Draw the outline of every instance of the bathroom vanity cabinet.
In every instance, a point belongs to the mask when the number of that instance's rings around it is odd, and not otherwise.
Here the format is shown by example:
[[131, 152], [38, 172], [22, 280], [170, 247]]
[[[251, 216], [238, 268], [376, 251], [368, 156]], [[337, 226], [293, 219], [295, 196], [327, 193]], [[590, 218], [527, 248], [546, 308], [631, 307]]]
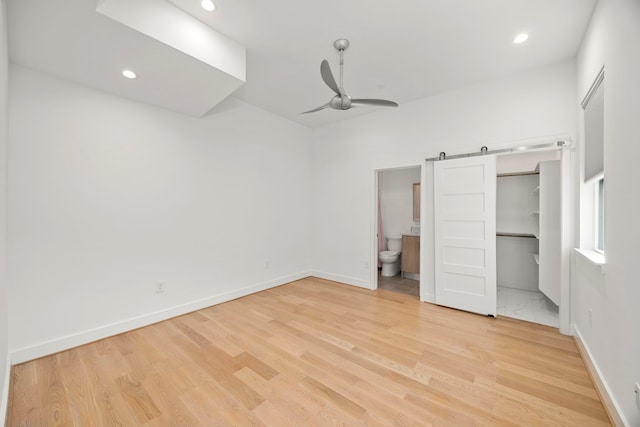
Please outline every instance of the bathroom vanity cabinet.
[[402, 276], [404, 277], [405, 273], [419, 274], [420, 270], [420, 236], [414, 235], [402, 235], [402, 245], [401, 266]]

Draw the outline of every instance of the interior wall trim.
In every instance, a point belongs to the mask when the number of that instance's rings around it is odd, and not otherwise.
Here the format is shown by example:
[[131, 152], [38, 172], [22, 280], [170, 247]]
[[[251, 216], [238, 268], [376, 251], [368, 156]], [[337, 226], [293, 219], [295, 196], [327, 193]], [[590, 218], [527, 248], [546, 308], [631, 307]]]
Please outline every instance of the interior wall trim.
[[463, 158], [497, 154], [514, 153], [545, 149], [561, 149], [565, 147], [569, 147], [571, 145], [570, 141], [560, 140], [554, 142], [534, 145], [523, 145], [515, 147], [494, 149], [490, 150], [484, 145], [479, 152], [471, 152], [460, 154], [448, 155], [444, 152], [440, 152], [440, 156], [425, 159], [426, 162], [444, 161], [449, 160]]
[[218, 304], [282, 285], [294, 281], [309, 277], [309, 270], [297, 273], [204, 298], [151, 313], [105, 325], [77, 333], [53, 339], [31, 346], [10, 351], [11, 364], [17, 364], [52, 354], [125, 332]]
[[426, 293], [425, 295], [425, 299], [424, 300], [422, 299], [419, 301], [423, 302], [435, 304], [435, 294], [433, 293]]
[[0, 425], [5, 425], [8, 407], [9, 390], [11, 381], [10, 372], [11, 374], [11, 361], [10, 356], [8, 353], [5, 369], [5, 382], [1, 392], [0, 399]]
[[372, 286], [370, 282], [365, 280], [350, 277], [346, 276], [338, 275], [315, 270], [312, 270], [309, 275], [315, 277], [332, 281], [355, 286], [370, 290], [372, 290]]
[[583, 99], [580, 104], [583, 110], [585, 109], [589, 102], [591, 98], [597, 90], [601, 84], [604, 79], [604, 65], [603, 65], [591, 86]]
[[630, 424], [627, 423], [609, 388], [607, 383], [583, 338], [577, 325], [573, 323], [572, 328], [574, 333], [573, 336], [579, 351], [593, 382], [611, 422], [617, 427], [630, 427]]

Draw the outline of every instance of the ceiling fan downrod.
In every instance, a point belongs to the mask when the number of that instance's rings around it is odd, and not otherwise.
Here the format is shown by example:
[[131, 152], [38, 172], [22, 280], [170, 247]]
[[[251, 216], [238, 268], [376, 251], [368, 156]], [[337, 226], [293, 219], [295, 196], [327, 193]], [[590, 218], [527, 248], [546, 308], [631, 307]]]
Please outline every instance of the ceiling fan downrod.
[[344, 52], [349, 46], [350, 42], [346, 39], [339, 39], [334, 42], [335, 49], [339, 51], [340, 57], [340, 63], [339, 61], [340, 69], [340, 85], [339, 85], [342, 93], [343, 89], [343, 78], [344, 56]]

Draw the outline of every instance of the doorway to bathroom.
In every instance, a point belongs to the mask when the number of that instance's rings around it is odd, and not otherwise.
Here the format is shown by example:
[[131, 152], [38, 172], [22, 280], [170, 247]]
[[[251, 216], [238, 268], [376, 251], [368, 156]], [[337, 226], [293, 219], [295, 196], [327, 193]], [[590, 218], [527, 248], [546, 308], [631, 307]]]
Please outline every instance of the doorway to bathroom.
[[413, 296], [420, 298], [420, 236], [421, 192], [422, 170], [421, 166], [408, 166], [399, 168], [381, 169], [375, 171], [375, 202], [374, 239], [374, 271], [372, 279], [373, 289], [381, 289]]

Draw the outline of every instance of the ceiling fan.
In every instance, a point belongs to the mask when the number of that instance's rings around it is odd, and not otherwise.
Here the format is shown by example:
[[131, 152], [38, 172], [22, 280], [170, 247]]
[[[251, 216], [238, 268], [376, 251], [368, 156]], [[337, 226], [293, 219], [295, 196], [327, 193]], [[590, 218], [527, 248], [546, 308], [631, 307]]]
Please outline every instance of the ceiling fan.
[[346, 94], [343, 85], [343, 56], [344, 52], [349, 46], [349, 41], [346, 39], [339, 39], [334, 42], [334, 47], [340, 52], [340, 85], [338, 86], [330, 68], [329, 64], [327, 60], [323, 60], [320, 68], [322, 79], [336, 94], [328, 103], [308, 111], [303, 112], [302, 114], [310, 113], [322, 110], [326, 108], [330, 108], [340, 110], [347, 110], [354, 106], [367, 105], [393, 107], [398, 107], [397, 102], [379, 99], [353, 99]]

